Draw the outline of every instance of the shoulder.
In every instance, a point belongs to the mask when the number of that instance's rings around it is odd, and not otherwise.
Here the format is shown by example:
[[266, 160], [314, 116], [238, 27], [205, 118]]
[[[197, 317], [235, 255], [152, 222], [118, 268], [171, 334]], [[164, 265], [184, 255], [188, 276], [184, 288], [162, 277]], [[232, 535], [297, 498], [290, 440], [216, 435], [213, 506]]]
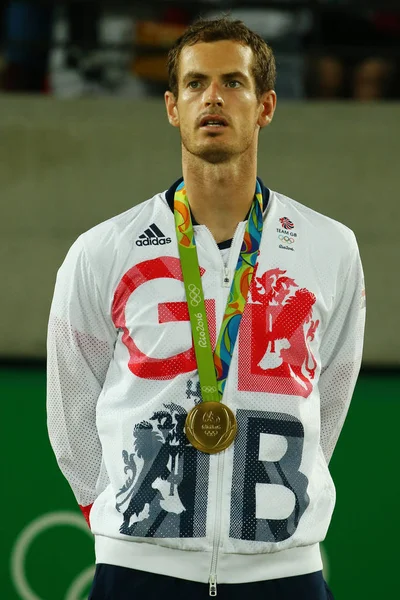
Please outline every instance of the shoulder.
[[281, 193], [275, 191], [271, 191], [272, 198], [275, 205], [275, 210], [281, 219], [286, 217], [291, 221], [295, 228], [300, 230], [302, 235], [306, 235], [308, 240], [312, 244], [313, 240], [327, 250], [331, 248], [336, 250], [341, 249], [357, 249], [357, 244], [354, 232], [348, 226], [309, 207]]
[[165, 198], [165, 192], [161, 192], [137, 205], [96, 225], [79, 235], [70, 247], [59, 270], [72, 276], [77, 272], [93, 272], [97, 278], [102, 279], [102, 274], [111, 271], [116, 264], [122, 263], [127, 256], [132, 256], [132, 252], [135, 252], [135, 241], [152, 222], [162, 223], [171, 217], [171, 211]]
[[165, 198], [165, 192], [161, 192], [152, 197], [109, 219], [98, 224], [85, 232], [80, 236], [83, 242], [89, 247], [96, 246], [99, 242], [104, 241], [111, 237], [116, 240], [130, 234], [138, 226], [140, 226], [141, 222], [146, 220], [150, 214], [161, 213], [167, 209], [169, 210]]
[[124, 251], [124, 246], [129, 246], [130, 248], [139, 234], [143, 233], [142, 229], [146, 229], [151, 222], [157, 219], [161, 220], [165, 219], [167, 215], [170, 215], [170, 209], [165, 198], [165, 192], [161, 192], [121, 213], [110, 218], [94, 226], [80, 235], [71, 247], [70, 251], [82, 252], [86, 255], [90, 262], [100, 260], [107, 254], [108, 257]]

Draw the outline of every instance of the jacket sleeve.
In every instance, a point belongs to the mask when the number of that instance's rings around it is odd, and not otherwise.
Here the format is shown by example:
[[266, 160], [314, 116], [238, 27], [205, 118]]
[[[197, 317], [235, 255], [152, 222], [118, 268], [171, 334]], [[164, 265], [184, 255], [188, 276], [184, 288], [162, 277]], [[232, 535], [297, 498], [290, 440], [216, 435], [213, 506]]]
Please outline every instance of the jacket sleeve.
[[47, 338], [47, 422], [50, 441], [60, 469], [68, 481], [88, 523], [90, 509], [102, 486], [100, 473], [102, 461], [102, 452], [96, 426], [96, 405], [104, 383], [113, 352], [117, 332], [107, 312], [85, 250], [81, 236], [72, 246], [58, 272], [50, 313]]
[[321, 426], [321, 446], [327, 463], [329, 463], [345, 420], [358, 376], [361, 364], [365, 322], [365, 295], [363, 271], [358, 249], [353, 233], [347, 265], [347, 270], [340, 279], [341, 286], [333, 315], [330, 320], [321, 345], [321, 354], [322, 366], [320, 380]]

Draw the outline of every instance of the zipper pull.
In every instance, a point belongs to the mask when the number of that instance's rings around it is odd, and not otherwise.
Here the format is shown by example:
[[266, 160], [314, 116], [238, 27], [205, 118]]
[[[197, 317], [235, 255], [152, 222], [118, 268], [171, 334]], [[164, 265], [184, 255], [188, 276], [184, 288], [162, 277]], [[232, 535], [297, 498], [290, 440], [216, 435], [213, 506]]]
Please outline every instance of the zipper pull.
[[212, 596], [217, 596], [217, 588], [216, 577], [213, 575], [211, 575], [209, 581], [209, 595]]
[[223, 281], [223, 287], [230, 287], [231, 285], [231, 276], [230, 271], [228, 268], [224, 268]]

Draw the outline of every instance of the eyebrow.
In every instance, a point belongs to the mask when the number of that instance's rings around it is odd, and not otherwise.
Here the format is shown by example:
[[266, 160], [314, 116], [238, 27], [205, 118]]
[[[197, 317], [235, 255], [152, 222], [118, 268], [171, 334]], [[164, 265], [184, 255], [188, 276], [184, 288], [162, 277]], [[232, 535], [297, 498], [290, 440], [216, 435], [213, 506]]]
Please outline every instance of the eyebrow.
[[[225, 73], [221, 75], [222, 80], [238, 79], [242, 79], [249, 83], [249, 79], [242, 71], [235, 71], [233, 72]], [[196, 79], [200, 80], [204, 80], [209, 77], [203, 73], [195, 71], [188, 71], [183, 78], [184, 83], [190, 80]]]

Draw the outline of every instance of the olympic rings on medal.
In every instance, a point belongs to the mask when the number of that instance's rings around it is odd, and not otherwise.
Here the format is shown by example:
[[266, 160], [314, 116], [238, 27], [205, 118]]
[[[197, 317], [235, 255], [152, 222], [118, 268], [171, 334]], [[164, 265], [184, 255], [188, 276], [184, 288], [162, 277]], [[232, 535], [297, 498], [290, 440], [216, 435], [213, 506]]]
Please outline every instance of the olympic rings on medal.
[[295, 241], [295, 239], [287, 236], [280, 235], [278, 236], [280, 240], [286, 242], [284, 243], [288, 243], [293, 244]]
[[200, 291], [198, 287], [193, 284], [189, 284], [188, 288], [190, 292], [190, 302], [192, 306], [196, 307], [200, 304], [201, 300]]

